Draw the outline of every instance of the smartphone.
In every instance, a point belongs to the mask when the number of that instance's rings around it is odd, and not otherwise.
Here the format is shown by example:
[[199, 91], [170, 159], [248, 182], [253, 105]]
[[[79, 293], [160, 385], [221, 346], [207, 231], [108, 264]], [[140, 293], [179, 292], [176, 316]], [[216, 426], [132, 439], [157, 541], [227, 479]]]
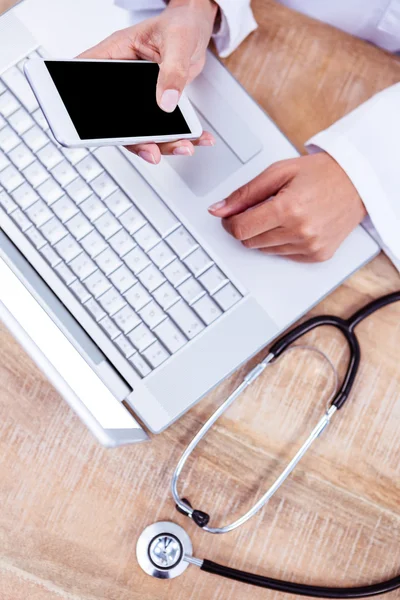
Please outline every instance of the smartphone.
[[177, 108], [171, 113], [164, 112], [156, 103], [156, 86], [159, 70], [159, 64], [145, 61], [87, 60], [51, 60], [34, 58], [26, 62], [24, 67], [26, 76], [41, 107], [54, 136], [61, 145], [69, 147], [82, 147], [113, 145], [127, 145], [151, 142], [165, 142], [183, 139], [196, 139], [202, 135], [202, 126], [188, 98], [183, 94]]

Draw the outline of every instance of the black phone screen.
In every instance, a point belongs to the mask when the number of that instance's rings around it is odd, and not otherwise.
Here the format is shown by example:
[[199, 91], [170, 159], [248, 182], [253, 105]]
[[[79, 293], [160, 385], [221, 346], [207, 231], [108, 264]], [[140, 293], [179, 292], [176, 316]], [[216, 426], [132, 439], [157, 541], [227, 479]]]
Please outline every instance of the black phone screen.
[[158, 64], [141, 62], [64, 61], [45, 61], [46, 66], [81, 140], [91, 139], [124, 138], [187, 134], [192, 133], [178, 106], [173, 113], [167, 113], [160, 109], [156, 101], [156, 86], [159, 70]]

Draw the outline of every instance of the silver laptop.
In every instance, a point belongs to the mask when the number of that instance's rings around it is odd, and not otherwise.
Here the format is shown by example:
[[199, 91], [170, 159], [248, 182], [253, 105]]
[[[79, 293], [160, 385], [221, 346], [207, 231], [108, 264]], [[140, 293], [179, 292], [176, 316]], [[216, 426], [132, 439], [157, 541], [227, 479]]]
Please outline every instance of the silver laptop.
[[213, 132], [217, 140], [215, 148], [198, 148], [195, 158], [167, 158], [157, 167], [147, 165], [124, 150], [113, 148], [71, 150], [60, 147], [53, 138], [23, 74], [23, 61], [31, 55], [70, 57], [126, 24], [128, 16], [108, 0], [87, 0], [83, 9], [80, 0], [27, 0], [0, 17], [0, 317], [102, 444], [112, 446], [149, 439], [148, 432], [160, 433], [226, 377], [290, 325], [378, 252], [378, 246], [361, 227], [357, 228], [328, 263], [305, 265], [247, 250], [225, 233], [218, 221], [207, 213], [207, 207], [232, 192], [277, 160], [297, 156], [295, 148], [214, 56], [209, 54], [204, 72], [187, 90], [205, 128]]

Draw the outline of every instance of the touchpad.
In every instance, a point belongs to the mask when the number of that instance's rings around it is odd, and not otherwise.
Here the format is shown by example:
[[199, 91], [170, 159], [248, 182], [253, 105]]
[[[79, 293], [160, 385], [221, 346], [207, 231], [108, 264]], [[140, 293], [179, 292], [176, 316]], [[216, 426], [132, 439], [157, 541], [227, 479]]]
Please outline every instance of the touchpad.
[[164, 158], [168, 163], [180, 176], [195, 195], [199, 196], [203, 196], [209, 193], [238, 169], [242, 166], [242, 163], [236, 155], [206, 119], [196, 111], [201, 122], [203, 129], [212, 132], [216, 140], [216, 145], [213, 147], [197, 147], [194, 156], [190, 157], [173, 156]]

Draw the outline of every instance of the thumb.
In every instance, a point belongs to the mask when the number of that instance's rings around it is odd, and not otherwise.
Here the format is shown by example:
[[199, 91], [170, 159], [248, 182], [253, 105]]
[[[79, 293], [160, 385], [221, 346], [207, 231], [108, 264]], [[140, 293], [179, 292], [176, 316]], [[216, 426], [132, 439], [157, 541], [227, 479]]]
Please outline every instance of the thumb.
[[211, 214], [220, 218], [225, 218], [236, 214], [241, 213], [275, 195], [280, 191], [280, 189], [291, 181], [297, 172], [297, 168], [293, 159], [289, 159], [273, 164], [257, 177], [234, 192], [227, 198], [210, 206], [208, 209]]
[[182, 93], [189, 79], [189, 73], [191, 62], [191, 56], [186, 45], [181, 41], [171, 38], [166, 45], [161, 60], [156, 94], [157, 102], [164, 111], [169, 113], [174, 111], [178, 103]]

